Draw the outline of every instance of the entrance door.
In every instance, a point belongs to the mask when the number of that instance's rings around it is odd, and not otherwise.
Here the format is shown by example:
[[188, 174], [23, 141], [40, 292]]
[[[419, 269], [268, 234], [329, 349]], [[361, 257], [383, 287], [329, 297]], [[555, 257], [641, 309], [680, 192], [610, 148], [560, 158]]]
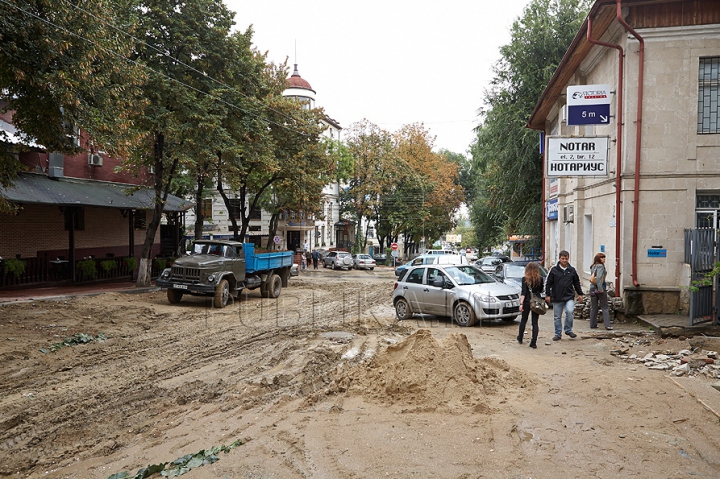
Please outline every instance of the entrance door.
[[300, 235], [300, 231], [287, 231], [287, 239], [288, 249], [297, 251], [301, 249]]

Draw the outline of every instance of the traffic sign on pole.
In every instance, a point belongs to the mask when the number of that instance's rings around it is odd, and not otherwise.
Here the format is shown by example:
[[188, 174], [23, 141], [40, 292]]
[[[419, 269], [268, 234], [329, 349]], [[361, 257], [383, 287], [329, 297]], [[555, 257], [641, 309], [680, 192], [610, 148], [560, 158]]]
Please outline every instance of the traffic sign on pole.
[[394, 251], [398, 249], [398, 244], [396, 243], [392, 243], [391, 248]]

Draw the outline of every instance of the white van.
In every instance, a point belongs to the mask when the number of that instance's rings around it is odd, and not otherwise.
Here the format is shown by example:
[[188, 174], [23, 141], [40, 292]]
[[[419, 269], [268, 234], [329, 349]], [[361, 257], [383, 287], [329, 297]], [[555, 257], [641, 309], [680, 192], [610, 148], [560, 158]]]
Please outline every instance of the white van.
[[468, 265], [469, 263], [466, 255], [450, 254], [445, 255], [438, 255], [434, 260], [432, 264], [441, 265]]

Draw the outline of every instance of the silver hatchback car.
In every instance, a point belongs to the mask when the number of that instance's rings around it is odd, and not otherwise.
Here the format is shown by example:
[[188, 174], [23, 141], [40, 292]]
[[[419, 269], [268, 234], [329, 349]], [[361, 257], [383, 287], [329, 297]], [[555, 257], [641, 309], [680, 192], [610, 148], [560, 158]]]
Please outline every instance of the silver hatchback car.
[[428, 314], [451, 317], [459, 326], [472, 326], [478, 320], [500, 319], [504, 321], [514, 321], [519, 314], [519, 292], [513, 287], [499, 282], [476, 267], [469, 265], [448, 266], [436, 265], [423, 265], [410, 268], [395, 284], [393, 295], [393, 302], [398, 320], [410, 319], [413, 314]]

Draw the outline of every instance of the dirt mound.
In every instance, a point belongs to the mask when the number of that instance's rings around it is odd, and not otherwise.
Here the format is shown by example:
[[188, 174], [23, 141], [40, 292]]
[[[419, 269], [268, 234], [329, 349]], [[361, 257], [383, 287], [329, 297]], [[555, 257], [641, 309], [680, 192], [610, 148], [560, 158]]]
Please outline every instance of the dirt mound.
[[439, 342], [434, 338], [429, 330], [421, 329], [411, 336], [379, 353], [371, 363], [357, 367], [343, 374], [336, 380], [337, 392], [345, 392], [349, 395], [361, 395], [367, 400], [401, 406], [411, 406], [410, 411], [425, 411], [471, 409], [476, 412], [491, 411], [493, 402], [488, 399], [500, 393], [517, 392], [535, 383], [530, 377], [512, 368], [503, 360], [492, 358], [475, 359], [466, 336], [460, 333], [454, 333]]

